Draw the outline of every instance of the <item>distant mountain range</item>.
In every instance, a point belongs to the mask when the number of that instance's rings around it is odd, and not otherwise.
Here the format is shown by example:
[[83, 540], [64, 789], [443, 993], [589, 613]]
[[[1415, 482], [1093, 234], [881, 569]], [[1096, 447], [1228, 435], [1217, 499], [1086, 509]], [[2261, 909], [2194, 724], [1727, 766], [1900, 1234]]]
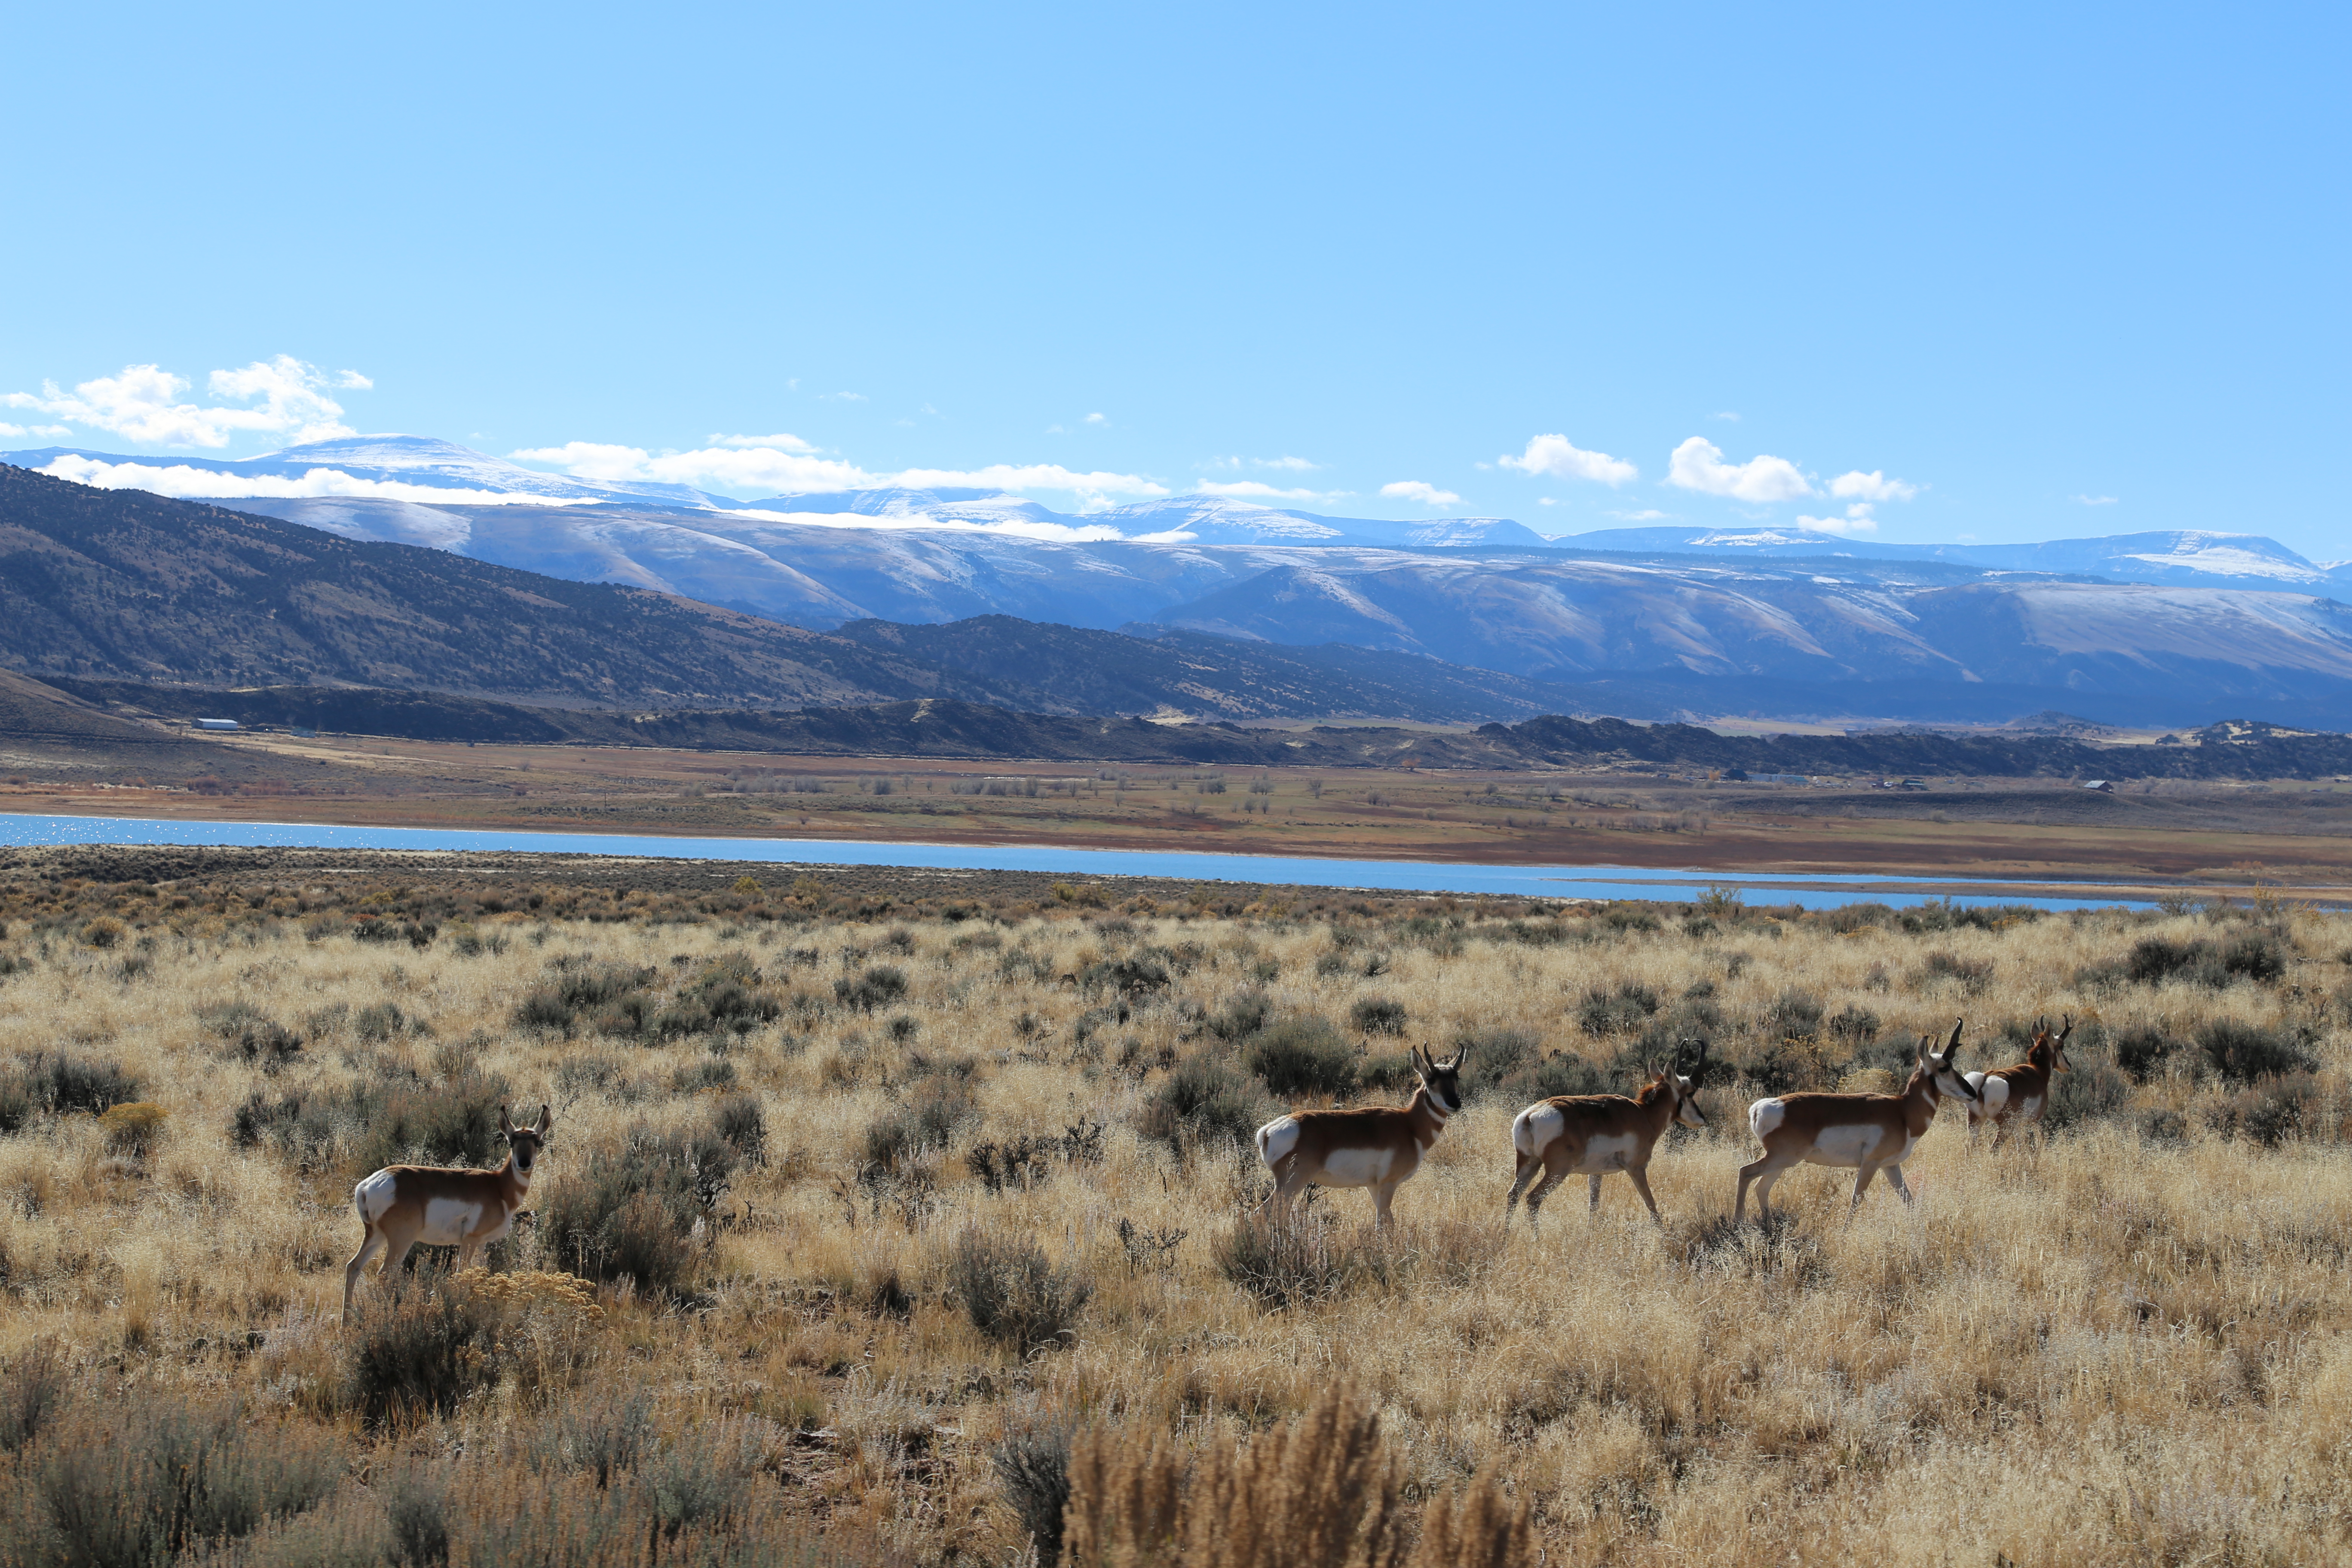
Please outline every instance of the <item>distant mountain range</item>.
[[[2352, 569], [2315, 563], [2255, 535], [2168, 533], [2016, 546], [1894, 546], [1762, 530], [1639, 529], [1546, 541], [1507, 520], [1462, 519], [1427, 524], [1328, 518], [1197, 495], [1076, 516], [982, 491], [874, 490], [741, 502], [676, 487], [612, 483], [540, 474], [445, 443], [387, 436], [320, 444], [237, 462], [127, 458], [51, 448], [8, 455], [16, 463], [105, 480], [203, 485], [238, 489], [347, 488], [351, 495], [241, 495], [220, 503], [374, 544], [417, 544], [474, 564], [654, 591], [647, 596], [739, 637], [761, 623], [842, 635], [792, 644], [806, 673], [787, 679], [782, 666], [650, 669], [624, 680], [610, 646], [570, 675], [458, 665], [472, 679], [430, 683], [541, 700], [674, 704], [680, 697], [839, 701], [958, 696], [1055, 712], [1107, 711], [1244, 718], [1335, 715], [1468, 721], [1522, 717], [1547, 709], [1643, 717], [1706, 716], [1998, 721], [2052, 707], [2109, 722], [2181, 726], [2249, 715], [2330, 729], [2352, 726], [2352, 611], [2327, 595]], [[397, 684], [357, 670], [383, 664], [357, 645], [331, 679]], [[1080, 637], [1125, 629], [1165, 645], [1160, 656]], [[192, 645], [215, 670], [259, 643]], [[111, 667], [137, 679], [143, 668], [127, 654]]]

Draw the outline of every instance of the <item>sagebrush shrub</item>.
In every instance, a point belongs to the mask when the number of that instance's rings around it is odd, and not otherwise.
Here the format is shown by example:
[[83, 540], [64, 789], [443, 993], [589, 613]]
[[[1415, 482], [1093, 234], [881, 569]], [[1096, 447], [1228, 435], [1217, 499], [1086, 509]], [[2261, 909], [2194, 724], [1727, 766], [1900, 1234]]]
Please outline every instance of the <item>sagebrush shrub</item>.
[[1249, 1143], [1256, 1129], [1278, 1112], [1257, 1081], [1202, 1053], [1181, 1058], [1144, 1106], [1138, 1130], [1181, 1152], [1192, 1143], [1212, 1146]]
[[452, 1415], [467, 1396], [496, 1383], [502, 1373], [498, 1317], [458, 1281], [444, 1277], [405, 1278], [386, 1273], [380, 1294], [355, 1302], [358, 1322], [346, 1325], [341, 1346], [341, 1402], [372, 1425]]
[[1079, 1317], [1093, 1294], [1093, 1285], [1079, 1270], [1055, 1267], [1041, 1247], [1026, 1237], [1002, 1237], [972, 1228], [960, 1237], [949, 1266], [949, 1284], [974, 1327], [993, 1341], [1020, 1352], [1062, 1345], [1073, 1338]]
[[1251, 1037], [1244, 1051], [1244, 1064], [1276, 1095], [1286, 1098], [1306, 1095], [1342, 1096], [1354, 1090], [1360, 1077], [1357, 1053], [1345, 1037], [1326, 1019], [1315, 1015], [1293, 1015], [1270, 1023]]
[[642, 1123], [631, 1129], [621, 1149], [583, 1155], [576, 1163], [566, 1165], [538, 1205], [540, 1225], [557, 1258], [586, 1277], [604, 1279], [634, 1279], [640, 1287], [658, 1293], [677, 1289], [693, 1273], [700, 1255], [693, 1238], [694, 1222], [709, 1215], [726, 1189], [740, 1157], [734, 1146], [709, 1127], [662, 1132]]
[[2230, 1083], [2250, 1084], [2260, 1078], [2312, 1071], [2319, 1064], [2298, 1044], [2276, 1031], [2223, 1017], [2208, 1022], [2198, 1030], [2195, 1039], [2208, 1068]]

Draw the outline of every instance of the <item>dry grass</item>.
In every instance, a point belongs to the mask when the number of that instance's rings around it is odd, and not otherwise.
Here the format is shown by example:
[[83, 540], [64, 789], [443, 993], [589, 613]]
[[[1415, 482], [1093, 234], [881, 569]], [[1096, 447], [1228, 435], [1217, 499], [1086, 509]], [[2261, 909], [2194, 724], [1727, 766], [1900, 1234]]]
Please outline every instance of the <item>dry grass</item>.
[[[1071, 1549], [1084, 1562], [1724, 1563], [2326, 1562], [2352, 1550], [2350, 922], [2290, 909], [1959, 921], [1627, 905], [1599, 911], [1329, 902], [1318, 910], [841, 910], [823, 896], [630, 897], [511, 907], [373, 886], [71, 886], [17, 876], [0, 935], [0, 1561], [576, 1562], [877, 1560], [1012, 1562], [1032, 1549], [1017, 1502], [1070, 1485]], [[1346, 1023], [1368, 996], [1404, 1009], [1405, 1038], [1344, 1034], [1372, 1099], [1407, 1041], [1472, 1039], [1472, 1101], [1399, 1199], [1396, 1234], [1371, 1236], [1363, 1194], [1323, 1194], [1287, 1239], [1237, 1231], [1266, 1182], [1215, 1118], [1173, 1114], [1163, 1086], [1205, 1062], [1251, 1087], [1253, 1024]], [[1844, 1173], [1793, 1172], [1775, 1230], [1726, 1223], [1754, 1092], [1871, 1080], [1919, 1033], [1970, 1016], [1967, 1066], [2016, 1059], [2001, 1031], [2063, 1010], [2087, 1016], [2048, 1137], [1974, 1153], [1953, 1111], [1912, 1162], [1916, 1208], [1877, 1190], [1848, 1226]], [[335, 1326], [353, 1181], [383, 1158], [446, 1158], [500, 1100], [558, 1108], [536, 1211], [483, 1277], [366, 1283], [353, 1327]], [[1629, 1084], [1633, 1061], [1692, 1033], [1715, 1041], [1706, 1135], [1677, 1131], [1652, 1167], [1664, 1230], [1615, 1183], [1597, 1216], [1559, 1211], [1540, 1238], [1502, 1226], [1510, 1119], [1548, 1075]], [[2274, 943], [2278, 960], [2130, 979], [2130, 954], [2145, 941]], [[106, 1557], [67, 1549], [108, 1487], [165, 1522]], [[217, 1459], [221, 1496], [173, 1501], [154, 1431]], [[905, 987], [868, 1001], [857, 988], [879, 966]]]

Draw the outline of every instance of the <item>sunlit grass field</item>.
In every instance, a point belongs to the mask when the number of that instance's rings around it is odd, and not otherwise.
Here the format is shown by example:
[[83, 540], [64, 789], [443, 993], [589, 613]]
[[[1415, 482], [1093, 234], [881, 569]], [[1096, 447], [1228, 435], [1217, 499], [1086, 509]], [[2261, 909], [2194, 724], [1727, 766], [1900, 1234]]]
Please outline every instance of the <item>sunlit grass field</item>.
[[[2352, 1549], [2351, 923], [2280, 904], [2088, 914], [1385, 900], [1160, 903], [1085, 888], [1043, 902], [846, 900], [814, 881], [659, 893], [482, 880], [228, 877], [151, 885], [52, 876], [31, 856], [7, 868], [0, 1000], [0, 1561], [32, 1563], [1044, 1562], [1552, 1563], [2329, 1563]], [[1894, 1088], [1919, 1036], [1966, 1017], [1965, 1068], [2015, 1062], [2036, 1016], [2080, 1018], [2044, 1133], [1976, 1150], [1949, 1106], [1908, 1167], [1916, 1206], [1878, 1185], [1848, 1223], [1849, 1173], [1800, 1167], [1779, 1185], [1774, 1229], [1727, 1223], [1750, 1099], [1788, 1089]], [[498, 1108], [555, 1116], [527, 1223], [469, 1277], [428, 1247], [338, 1323], [354, 1181], [388, 1162], [496, 1163]], [[1289, 1232], [1248, 1217], [1271, 1185], [1245, 1135], [1282, 1106], [1402, 1101], [1412, 1044], [1467, 1051], [1468, 1100], [1377, 1235], [1364, 1193], [1320, 1194]], [[1618, 1091], [1704, 1037], [1706, 1132], [1670, 1132], [1651, 1168], [1663, 1228], [1614, 1176], [1594, 1215], [1571, 1179], [1534, 1233], [1504, 1224], [1512, 1115], [1546, 1093]]]

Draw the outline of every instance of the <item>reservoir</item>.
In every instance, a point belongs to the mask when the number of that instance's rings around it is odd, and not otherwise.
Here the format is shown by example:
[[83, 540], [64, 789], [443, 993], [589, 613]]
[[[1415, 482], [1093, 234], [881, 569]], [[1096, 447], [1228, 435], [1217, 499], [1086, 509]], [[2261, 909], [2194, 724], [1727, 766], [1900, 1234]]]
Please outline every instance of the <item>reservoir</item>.
[[0, 813], [0, 847], [101, 845], [562, 854], [764, 862], [798, 868], [847, 866], [1038, 872], [1082, 879], [1129, 876], [1260, 886], [1297, 885], [1538, 898], [1696, 900], [1711, 888], [1736, 889], [1749, 901], [1822, 908], [1865, 900], [1900, 906], [1939, 900], [2022, 905], [2038, 908], [2148, 907], [2141, 889], [2087, 884], [2072, 897], [2062, 882], [1583, 866], [1506, 865], [1066, 847], [1049, 845], [945, 845], [899, 842], [436, 829], [289, 823], [222, 822]]

